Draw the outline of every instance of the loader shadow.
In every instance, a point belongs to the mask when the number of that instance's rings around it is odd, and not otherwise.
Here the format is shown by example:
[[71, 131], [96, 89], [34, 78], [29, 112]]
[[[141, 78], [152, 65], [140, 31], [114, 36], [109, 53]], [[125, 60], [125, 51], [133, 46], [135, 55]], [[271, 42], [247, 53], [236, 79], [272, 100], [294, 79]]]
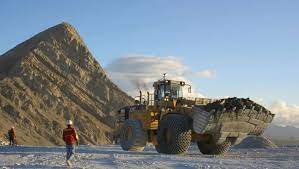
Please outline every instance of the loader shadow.
[[[210, 155], [204, 155], [198, 152], [190, 151], [185, 154], [180, 155], [170, 154], [159, 154], [155, 149], [148, 147], [146, 147], [144, 151], [139, 152], [133, 151], [126, 151], [122, 150], [119, 146], [115, 145], [106, 145], [102, 146], [81, 146], [77, 147], [75, 152], [81, 154], [98, 154], [109, 155], [113, 154], [131, 156], [137, 157], [140, 156], [152, 156], [156, 157], [156, 156], [160, 157], [181, 156], [199, 157], [204, 158], [213, 158], [216, 156]], [[17, 146], [13, 147], [9, 146], [0, 146], [0, 154], [28, 154], [49, 153], [65, 153], [65, 147], [61, 146], [62, 147], [50, 147], [22, 146]]]
[[[128, 165], [127, 168], [138, 168], [138, 166], [147, 166], [147, 168], [165, 168], [166, 166], [171, 168], [180, 169], [206, 168], [210, 167], [207, 165], [202, 164], [198, 164], [199, 162], [202, 163], [202, 161], [206, 161], [206, 158], [211, 158], [214, 156], [203, 156], [201, 155], [198, 159], [199, 161], [193, 159], [190, 161], [186, 162], [186, 158], [180, 158], [180, 156], [189, 158], [189, 155], [172, 155], [160, 154], [156, 153], [155, 155], [138, 155], [140, 154], [134, 155], [128, 155], [130, 154], [122, 155], [121, 154], [115, 155], [111, 155], [108, 157], [102, 158], [104, 157], [97, 157], [89, 159], [87, 160], [91, 162], [102, 165], [109, 166], [109, 168], [113, 168], [119, 166], [119, 164], [123, 164]], [[208, 160], [213, 162], [213, 159]]]

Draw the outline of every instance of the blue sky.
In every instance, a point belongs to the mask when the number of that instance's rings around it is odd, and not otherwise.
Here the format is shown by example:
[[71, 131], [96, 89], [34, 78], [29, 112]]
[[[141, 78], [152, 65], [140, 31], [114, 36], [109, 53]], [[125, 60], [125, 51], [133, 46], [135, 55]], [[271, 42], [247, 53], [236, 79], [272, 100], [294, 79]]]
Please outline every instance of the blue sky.
[[255, 97], [262, 98], [267, 104], [280, 99], [290, 104], [299, 105], [299, 18], [299, 1], [278, 0], [218, 1], [181, 0], [123, 1], [64, 1], [56, 0], [46, 1], [28, 0], [24, 1], [10, 0], [1, 0], [0, 5], [0, 55], [19, 43], [29, 38], [40, 31], [64, 21], [71, 23], [78, 31], [91, 51], [104, 68], [119, 57], [135, 54], [163, 57], [172, 56], [179, 58], [183, 63], [195, 72], [207, 69], [216, 71], [216, 77], [210, 78], [189, 77], [200, 91], [209, 97], [224, 96]]

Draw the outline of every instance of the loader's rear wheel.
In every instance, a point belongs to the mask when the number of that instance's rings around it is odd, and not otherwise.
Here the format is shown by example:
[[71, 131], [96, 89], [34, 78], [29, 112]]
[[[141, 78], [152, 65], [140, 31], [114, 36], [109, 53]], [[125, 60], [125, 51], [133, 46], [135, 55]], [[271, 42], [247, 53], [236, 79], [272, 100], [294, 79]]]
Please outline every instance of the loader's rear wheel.
[[179, 154], [183, 153], [187, 151], [190, 145], [191, 141], [191, 130], [189, 126], [189, 121], [188, 117], [178, 114], [169, 114], [164, 117], [160, 122], [158, 129], [158, 133], [157, 137], [158, 145], [155, 146], [157, 151], [160, 153], [171, 154]]
[[198, 141], [197, 143], [198, 147], [202, 154], [213, 155], [218, 155], [225, 154], [227, 152], [234, 141], [234, 139], [229, 139], [231, 138], [226, 139], [223, 143], [217, 144], [214, 142], [212, 138], [211, 139], [203, 141]]
[[134, 120], [128, 119], [130, 120], [126, 120], [123, 126], [120, 136], [120, 143], [123, 150], [130, 151], [143, 151], [144, 148], [146, 144], [146, 138], [145, 133], [143, 130], [141, 122], [138, 120]]

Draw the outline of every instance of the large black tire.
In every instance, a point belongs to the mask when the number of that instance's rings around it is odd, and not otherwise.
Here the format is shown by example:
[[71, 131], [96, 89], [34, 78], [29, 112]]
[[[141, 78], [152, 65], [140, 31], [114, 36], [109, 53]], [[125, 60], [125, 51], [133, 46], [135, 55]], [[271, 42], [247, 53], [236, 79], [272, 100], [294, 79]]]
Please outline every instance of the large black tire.
[[144, 148], [146, 144], [146, 138], [145, 133], [142, 126], [141, 122], [138, 120], [133, 120], [130, 119], [126, 120], [121, 131], [120, 136], [120, 143], [123, 150], [128, 151], [143, 151]]
[[213, 155], [220, 155], [224, 154], [228, 151], [234, 140], [232, 139], [226, 139], [223, 143], [219, 144], [217, 144], [212, 140], [214, 139], [208, 139], [210, 140], [202, 141], [198, 141], [197, 143], [198, 147], [202, 154]]
[[190, 123], [188, 117], [178, 114], [170, 114], [163, 117], [163, 118], [160, 122], [158, 129], [157, 137], [158, 145], [155, 146], [157, 151], [160, 153], [171, 154], [178, 154], [185, 153], [188, 149], [190, 145], [191, 141], [191, 132]]

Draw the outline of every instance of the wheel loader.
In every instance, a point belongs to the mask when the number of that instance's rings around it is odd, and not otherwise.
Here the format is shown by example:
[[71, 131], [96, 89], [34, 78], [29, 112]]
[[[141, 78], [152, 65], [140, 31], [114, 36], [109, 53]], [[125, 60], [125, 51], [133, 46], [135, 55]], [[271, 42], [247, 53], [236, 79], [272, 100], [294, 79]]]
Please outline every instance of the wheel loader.
[[134, 105], [123, 107], [118, 112], [117, 131], [122, 149], [128, 151], [142, 151], [147, 143], [152, 143], [155, 147], [157, 152], [167, 154], [181, 154], [186, 152], [192, 142], [197, 143], [198, 148], [201, 153], [218, 155], [227, 152], [230, 146], [240, 143], [247, 135], [261, 135], [274, 118], [274, 114], [265, 108], [249, 99], [237, 98], [214, 99], [200, 98], [191, 99], [184, 97], [184, 91], [191, 92], [191, 86], [182, 81], [169, 80], [165, 78], [163, 78], [153, 83], [154, 93], [143, 95], [141, 91]]

